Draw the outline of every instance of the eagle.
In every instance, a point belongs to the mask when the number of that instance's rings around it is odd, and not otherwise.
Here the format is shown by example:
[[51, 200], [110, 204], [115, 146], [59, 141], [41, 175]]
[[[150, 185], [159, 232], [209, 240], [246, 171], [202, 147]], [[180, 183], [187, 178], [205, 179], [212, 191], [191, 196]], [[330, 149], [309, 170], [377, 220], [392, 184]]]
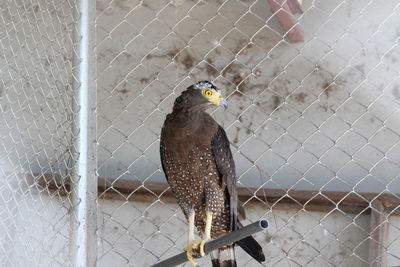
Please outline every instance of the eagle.
[[[227, 108], [227, 101], [221, 97], [221, 90], [209, 81], [201, 81], [190, 86], [177, 97], [174, 103], [172, 113], [167, 115], [161, 131], [160, 146], [160, 152], [162, 167], [171, 189], [188, 222], [188, 245], [185, 249], [188, 260], [195, 266], [194, 257], [204, 256], [204, 244], [208, 241], [219, 237], [242, 227], [241, 221], [245, 218], [244, 210], [238, 200], [237, 181], [235, 170], [235, 165], [230, 148], [230, 144], [224, 129], [205, 111], [212, 106], [222, 106]], [[212, 267], [225, 267], [236, 266], [234, 249], [235, 243], [211, 252]], [[261, 263], [265, 258], [261, 247], [253, 237], [249, 236], [236, 243], [255, 259]], [[196, 242], [193, 234], [196, 227], [202, 239]]]

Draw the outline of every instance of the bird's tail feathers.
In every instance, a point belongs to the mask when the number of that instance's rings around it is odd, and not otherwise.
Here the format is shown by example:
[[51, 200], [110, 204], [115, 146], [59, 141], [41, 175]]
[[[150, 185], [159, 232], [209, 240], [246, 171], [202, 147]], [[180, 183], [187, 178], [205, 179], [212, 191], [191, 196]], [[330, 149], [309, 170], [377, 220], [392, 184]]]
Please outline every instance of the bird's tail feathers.
[[[265, 256], [263, 252], [262, 248], [258, 242], [251, 236], [249, 236], [236, 242], [236, 244], [240, 246], [243, 250], [256, 260], [261, 263], [261, 262], [265, 261]], [[238, 228], [243, 228], [242, 224], [238, 221]]]
[[212, 252], [211, 253], [212, 266], [215, 267], [235, 267], [237, 266], [236, 261], [234, 249], [234, 245], [230, 245], [218, 249]]

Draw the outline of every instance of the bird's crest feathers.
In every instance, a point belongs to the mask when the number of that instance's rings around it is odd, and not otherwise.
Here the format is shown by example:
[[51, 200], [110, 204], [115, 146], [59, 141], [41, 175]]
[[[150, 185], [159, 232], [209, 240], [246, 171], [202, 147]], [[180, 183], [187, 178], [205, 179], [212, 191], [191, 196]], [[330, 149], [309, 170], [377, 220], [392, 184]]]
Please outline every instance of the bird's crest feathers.
[[202, 90], [208, 88], [213, 89], [217, 91], [218, 91], [218, 89], [215, 85], [208, 81], [201, 81], [193, 85], [193, 88], [198, 90]]

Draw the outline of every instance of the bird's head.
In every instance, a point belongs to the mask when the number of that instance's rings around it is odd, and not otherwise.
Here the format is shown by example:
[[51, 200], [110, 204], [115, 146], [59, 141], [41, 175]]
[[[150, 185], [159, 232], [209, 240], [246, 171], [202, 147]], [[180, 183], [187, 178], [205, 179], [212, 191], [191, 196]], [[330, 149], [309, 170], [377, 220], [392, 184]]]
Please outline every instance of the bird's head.
[[174, 105], [174, 109], [183, 109], [196, 111], [200, 110], [204, 110], [211, 106], [222, 106], [226, 109], [228, 104], [226, 100], [221, 97], [221, 90], [209, 81], [202, 81], [188, 87], [175, 101]]

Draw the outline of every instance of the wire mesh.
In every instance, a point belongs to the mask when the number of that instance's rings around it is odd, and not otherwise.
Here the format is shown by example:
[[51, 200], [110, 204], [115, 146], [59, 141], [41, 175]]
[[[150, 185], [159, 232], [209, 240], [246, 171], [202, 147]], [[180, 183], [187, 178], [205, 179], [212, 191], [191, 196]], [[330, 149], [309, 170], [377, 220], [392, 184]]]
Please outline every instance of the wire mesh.
[[[271, 232], [255, 236], [263, 245], [267, 260], [264, 266], [366, 266], [399, 265], [400, 256], [395, 249], [399, 245], [398, 218], [393, 215], [399, 204], [399, 91], [398, 87], [399, 31], [400, 7], [397, 1], [344, 1], [292, 0], [200, 1], [177, 0], [173, 1], [97, 1], [97, 41], [99, 133], [98, 138], [99, 172], [104, 190], [99, 197], [99, 266], [111, 264], [145, 266], [178, 253], [185, 245], [185, 219], [175, 203], [166, 197], [167, 187], [155, 183], [165, 183], [159, 160], [159, 134], [165, 115], [171, 111], [173, 101], [186, 87], [200, 80], [210, 80], [223, 90], [230, 106], [227, 111], [216, 109], [211, 112], [227, 131], [235, 159], [240, 187], [249, 188], [242, 198], [250, 221], [266, 216], [271, 222]], [[392, 234], [383, 243], [375, 239], [376, 233], [384, 229]], [[239, 265], [255, 266], [256, 262], [240, 254]], [[375, 202], [387, 197], [383, 210], [371, 209]], [[371, 225], [371, 214], [381, 214], [381, 221]], [[373, 259], [369, 249], [378, 251]]]
[[0, 165], [0, 266], [72, 266], [71, 251], [74, 245], [71, 241], [71, 235], [75, 230], [73, 226], [77, 219], [69, 214], [76, 207], [72, 200], [75, 191], [70, 191], [71, 183], [71, 174], [75, 171], [77, 156], [74, 152], [74, 143], [78, 133], [75, 121], [77, 113], [73, 108], [80, 82], [72, 75], [77, 63], [75, 45], [80, 42], [75, 27], [80, 18], [74, 1], [21, 1], [5, 0], [0, 2], [0, 119], [1, 130]]
[[[181, 252], [186, 243], [186, 221], [166, 186], [159, 159], [159, 135], [164, 118], [171, 110], [174, 99], [188, 86], [200, 80], [210, 80], [222, 89], [230, 105], [228, 110], [215, 109], [210, 111], [227, 132], [236, 163], [241, 199], [247, 212], [247, 223], [265, 216], [271, 223], [269, 233], [257, 234], [256, 239], [262, 244], [267, 259], [264, 266], [400, 266], [400, 220], [398, 216], [400, 183], [399, 66], [400, 2], [380, 0], [303, 0], [212, 0], [206, 1], [184, 0], [98, 0], [96, 17], [97, 117], [97, 149], [99, 185], [97, 237], [99, 242], [97, 261], [98, 266], [147, 266]], [[74, 109], [79, 82], [75, 74], [78, 38], [76, 26], [80, 19], [76, 1], [22, 1], [2, 0], [0, 4], [0, 105], [1, 115], [0, 178], [0, 266], [70, 266], [75, 248], [70, 236], [77, 224], [71, 213], [74, 207], [71, 175], [75, 172], [78, 156], [74, 145], [79, 131], [75, 123], [78, 110]], [[238, 249], [237, 256], [239, 266], [256, 266], [256, 262]], [[202, 259], [201, 264], [210, 265], [209, 259]]]

